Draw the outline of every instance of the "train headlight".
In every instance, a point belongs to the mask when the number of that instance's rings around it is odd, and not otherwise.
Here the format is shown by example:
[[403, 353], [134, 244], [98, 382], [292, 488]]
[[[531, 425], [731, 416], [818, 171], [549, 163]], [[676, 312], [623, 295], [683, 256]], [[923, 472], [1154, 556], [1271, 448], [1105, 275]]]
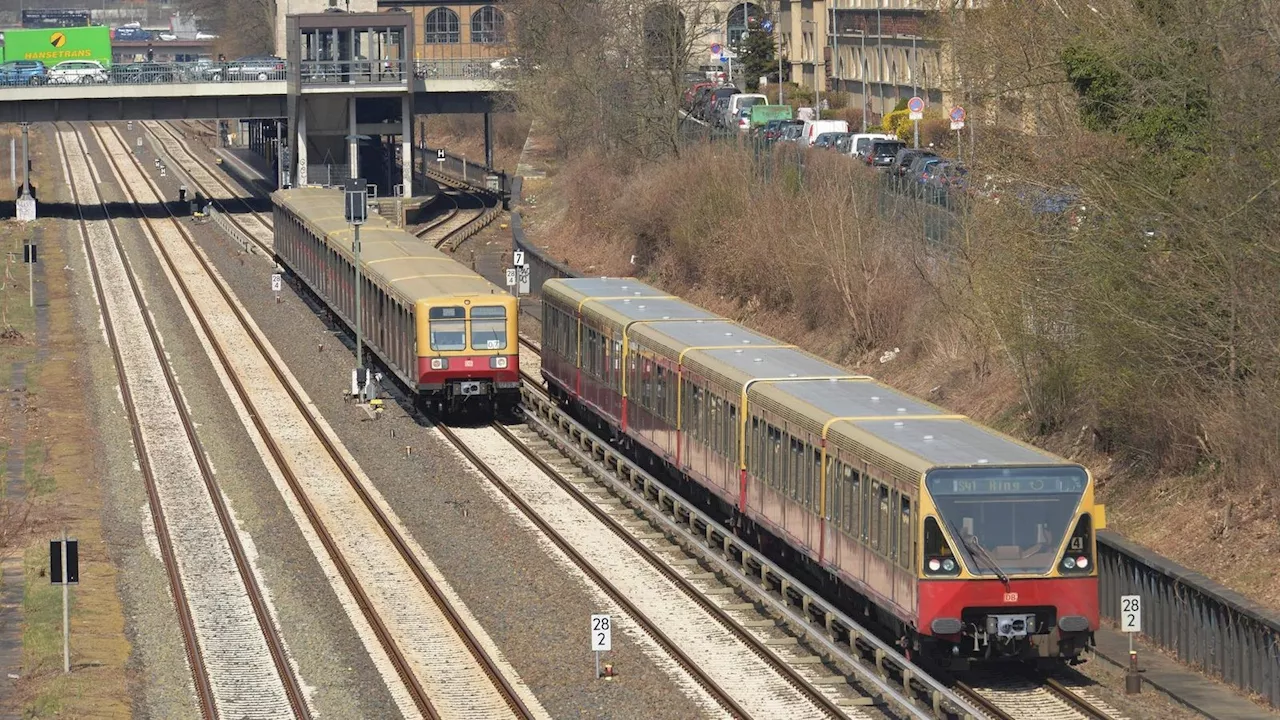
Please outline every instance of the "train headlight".
[[929, 570], [933, 572], [937, 572], [941, 570], [942, 564], [939, 559], [935, 558], [929, 559], [928, 566]]
[[942, 566], [945, 571], [950, 572], [954, 572], [956, 568], [956, 564], [954, 560], [950, 558], [948, 558], [943, 561]]
[[1072, 557], [1067, 557], [1063, 560], [1062, 564], [1065, 569], [1070, 570], [1076, 568], [1076, 562]]
[[430, 366], [432, 370], [443, 370], [448, 368], [448, 360], [444, 358], [432, 358]]
[[508, 358], [504, 356], [493, 356], [490, 361], [491, 367], [498, 369], [504, 369], [508, 367]]
[[1084, 556], [1080, 556], [1075, 560], [1076, 568], [1083, 570], [1088, 568], [1090, 562], [1088, 558]]

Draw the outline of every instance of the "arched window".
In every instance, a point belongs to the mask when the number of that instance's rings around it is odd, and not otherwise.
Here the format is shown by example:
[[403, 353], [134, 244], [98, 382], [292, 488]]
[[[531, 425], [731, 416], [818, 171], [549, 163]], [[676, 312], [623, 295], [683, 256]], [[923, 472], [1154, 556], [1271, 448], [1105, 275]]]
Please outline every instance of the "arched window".
[[471, 39], [472, 43], [499, 44], [506, 42], [505, 31], [505, 16], [500, 10], [493, 6], [483, 6], [474, 12], [471, 17]]
[[460, 43], [460, 25], [458, 15], [448, 8], [438, 7], [426, 15], [424, 26], [424, 44], [453, 44]]

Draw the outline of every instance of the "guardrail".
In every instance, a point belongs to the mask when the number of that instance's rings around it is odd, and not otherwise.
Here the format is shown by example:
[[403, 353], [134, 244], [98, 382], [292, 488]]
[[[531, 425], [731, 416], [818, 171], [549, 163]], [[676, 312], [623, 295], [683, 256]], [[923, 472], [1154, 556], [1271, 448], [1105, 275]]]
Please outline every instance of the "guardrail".
[[[1179, 660], [1248, 694], [1259, 696], [1274, 707], [1280, 707], [1280, 616], [1219, 584], [1109, 530], [1098, 533], [1099, 565], [1099, 598], [1102, 617], [1116, 620], [1121, 595], [1134, 594], [1143, 596], [1143, 635], [1154, 644], [1174, 654]], [[539, 288], [546, 279], [583, 276], [545, 254], [527, 239], [519, 209], [523, 177], [517, 176], [512, 180], [511, 221], [513, 250], [523, 251], [530, 268], [530, 288]]]
[[497, 194], [506, 202], [513, 197], [512, 185], [513, 177], [504, 172], [450, 153], [444, 152], [444, 160], [438, 160], [441, 148], [433, 148], [423, 144], [415, 148], [419, 161], [417, 169], [421, 172], [434, 171], [447, 175], [477, 189], [484, 190]]
[[1117, 619], [1121, 595], [1135, 594], [1143, 597], [1142, 634], [1155, 644], [1175, 655], [1179, 660], [1246, 693], [1258, 695], [1273, 706], [1280, 707], [1280, 616], [1219, 584], [1106, 529], [1098, 533], [1100, 602], [1103, 617]]
[[305, 60], [299, 62], [299, 82], [303, 85], [367, 85], [374, 84], [405, 85], [408, 79], [406, 73], [410, 64], [402, 60], [381, 60], [317, 61]]
[[493, 80], [505, 79], [506, 75], [504, 71], [492, 69], [493, 58], [450, 58], [448, 59], [418, 59], [414, 61], [413, 73], [415, 78], [428, 81], [441, 78], [459, 78]]

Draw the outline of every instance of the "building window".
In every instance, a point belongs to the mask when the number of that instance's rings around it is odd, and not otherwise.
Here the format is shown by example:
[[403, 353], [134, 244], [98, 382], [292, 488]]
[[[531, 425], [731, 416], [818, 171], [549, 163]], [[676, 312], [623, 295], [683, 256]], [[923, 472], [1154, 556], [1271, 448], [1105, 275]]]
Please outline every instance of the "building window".
[[458, 15], [448, 8], [440, 7], [429, 12], [425, 19], [424, 44], [453, 44], [460, 43], [460, 27]]
[[483, 6], [474, 12], [471, 17], [471, 39], [472, 43], [500, 44], [505, 42], [505, 17], [502, 12], [493, 6]]

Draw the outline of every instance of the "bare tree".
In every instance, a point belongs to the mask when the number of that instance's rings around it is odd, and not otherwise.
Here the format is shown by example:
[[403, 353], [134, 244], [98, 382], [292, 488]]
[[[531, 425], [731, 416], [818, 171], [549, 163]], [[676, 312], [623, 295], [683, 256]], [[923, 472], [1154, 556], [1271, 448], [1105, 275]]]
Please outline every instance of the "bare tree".
[[275, 50], [276, 0], [180, 0], [183, 9], [201, 19], [207, 28], [219, 34], [218, 51], [228, 57], [235, 57], [252, 54], [267, 54]]

